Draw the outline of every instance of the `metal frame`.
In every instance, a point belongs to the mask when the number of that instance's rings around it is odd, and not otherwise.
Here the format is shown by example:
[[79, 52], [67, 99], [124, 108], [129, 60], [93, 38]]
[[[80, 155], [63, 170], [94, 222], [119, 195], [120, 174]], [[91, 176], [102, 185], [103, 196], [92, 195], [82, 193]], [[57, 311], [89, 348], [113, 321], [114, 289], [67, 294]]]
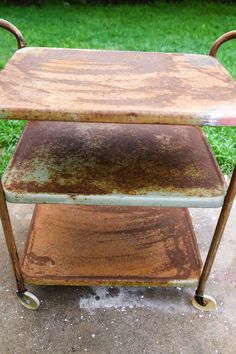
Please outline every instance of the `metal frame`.
[[22, 34], [18, 29], [18, 28], [14, 26], [14, 25], [7, 21], [3, 19], [0, 19], [0, 27], [5, 29], [10, 32], [14, 35], [17, 41], [18, 45], [18, 49], [21, 49], [25, 47], [26, 46], [26, 42]]
[[236, 166], [234, 170], [229, 187], [228, 188], [226, 196], [224, 202], [217, 224], [213, 237], [208, 253], [202, 272], [196, 292], [195, 299], [200, 305], [205, 306], [204, 297], [204, 293], [207, 281], [211, 271], [213, 264], [220, 242], [227, 222], [232, 206], [236, 193]]
[[[212, 240], [205, 263], [203, 267], [202, 273], [199, 282], [198, 287], [195, 294], [195, 299], [198, 304], [203, 307], [207, 305], [204, 299], [204, 292], [206, 287], [206, 283], [209, 277], [213, 264], [222, 237], [232, 206], [236, 193], [236, 167], [235, 165], [231, 180], [224, 201], [222, 208], [215, 230]], [[216, 57], [219, 47], [224, 43], [232, 39], [236, 39], [236, 30], [234, 30], [224, 34], [216, 40], [213, 44], [209, 54], [211, 56]]]
[[13, 232], [9, 214], [6, 202], [2, 184], [1, 179], [0, 180], [0, 216], [5, 236], [7, 246], [8, 250], [12, 263], [14, 271], [17, 286], [18, 292], [19, 293], [23, 293], [26, 289], [24, 284], [24, 280], [17, 251], [16, 245]]
[[[227, 192], [214, 234], [204, 266], [201, 275], [194, 299], [198, 306], [199, 309], [203, 309], [208, 306], [209, 297], [204, 295], [207, 280], [208, 280], [219, 245], [225, 228], [236, 193], [236, 166], [235, 168]], [[34, 310], [39, 307], [39, 302], [37, 298], [26, 290], [23, 276], [15, 242], [12, 227], [2, 183], [0, 178], [0, 216], [2, 223], [8, 249], [9, 254], [11, 259], [15, 276], [18, 291], [17, 293], [21, 303], [26, 307]], [[0, 27], [4, 28], [10, 32], [13, 33], [17, 40], [18, 45], [18, 49], [25, 47], [26, 43], [20, 31], [10, 23], [0, 18]], [[218, 48], [225, 42], [236, 37], [236, 31], [231, 31], [220, 37], [213, 45], [210, 52], [211, 56], [215, 57], [217, 53]]]
[[229, 32], [228, 32], [219, 37], [213, 44], [209, 53], [210, 56], [216, 57], [217, 53], [218, 50], [221, 45], [226, 42], [232, 39], [235, 39], [236, 37], [236, 30], [234, 30]]
[[[5, 236], [7, 246], [8, 250], [12, 263], [16, 281], [18, 292], [18, 294], [23, 294], [26, 290], [25, 285], [18, 254], [13, 232], [10, 218], [6, 202], [5, 195], [3, 188], [1, 178], [0, 181], [0, 216]], [[0, 27], [5, 29], [13, 34], [16, 38], [18, 45], [18, 50], [26, 46], [26, 43], [22, 34], [15, 26], [6, 20], [0, 19]]]

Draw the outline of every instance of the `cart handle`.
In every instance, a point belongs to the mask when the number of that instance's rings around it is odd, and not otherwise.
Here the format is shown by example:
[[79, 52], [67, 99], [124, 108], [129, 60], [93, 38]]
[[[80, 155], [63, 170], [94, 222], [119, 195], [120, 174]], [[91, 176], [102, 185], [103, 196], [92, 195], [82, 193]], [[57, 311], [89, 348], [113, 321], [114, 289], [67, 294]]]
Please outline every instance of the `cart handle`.
[[228, 32], [219, 37], [213, 44], [210, 51], [209, 55], [215, 57], [216, 57], [217, 52], [220, 46], [224, 43], [232, 39], [235, 39], [236, 37], [236, 30], [234, 30], [229, 32]]
[[18, 49], [24, 48], [26, 45], [25, 39], [24, 38], [22, 34], [18, 29], [18, 28], [14, 26], [14, 25], [7, 21], [3, 19], [0, 19], [0, 27], [1, 27], [7, 30], [13, 34], [16, 38], [18, 45]]

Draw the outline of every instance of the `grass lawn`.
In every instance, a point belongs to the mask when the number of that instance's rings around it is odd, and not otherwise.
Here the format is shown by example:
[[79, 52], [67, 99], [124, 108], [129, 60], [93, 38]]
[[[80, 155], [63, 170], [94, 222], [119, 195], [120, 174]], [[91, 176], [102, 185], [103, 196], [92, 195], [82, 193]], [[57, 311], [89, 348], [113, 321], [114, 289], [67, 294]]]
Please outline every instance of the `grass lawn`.
[[[58, 0], [56, 5], [45, 2], [41, 8], [33, 7], [23, 7], [0, 5], [0, 17], [11, 21], [22, 31], [29, 46], [69, 47], [153, 51], [200, 53], [207, 54], [213, 41], [223, 33], [236, 28], [236, 4], [223, 4], [216, 1], [181, 1], [174, 4], [158, 1], [151, 4], [88, 5], [68, 5], [64, 6], [64, 2]], [[211, 128], [204, 128], [222, 169], [226, 173], [231, 173], [236, 161], [236, 128]], [[23, 128], [24, 122], [6, 122], [0, 121], [0, 153], [2, 157], [0, 164], [0, 175], [5, 167]], [[1, 29], [0, 34], [0, 67], [2, 68], [16, 49], [16, 43], [14, 37]], [[219, 57], [236, 80], [236, 40], [222, 46]]]

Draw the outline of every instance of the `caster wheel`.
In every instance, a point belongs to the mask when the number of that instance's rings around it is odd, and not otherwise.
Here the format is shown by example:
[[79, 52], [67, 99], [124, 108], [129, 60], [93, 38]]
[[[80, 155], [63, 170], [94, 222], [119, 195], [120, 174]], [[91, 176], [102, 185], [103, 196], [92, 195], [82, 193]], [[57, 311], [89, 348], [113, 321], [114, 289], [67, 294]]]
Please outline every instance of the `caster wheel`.
[[40, 304], [40, 302], [36, 296], [28, 291], [26, 291], [22, 293], [17, 293], [17, 296], [19, 301], [22, 305], [28, 309], [33, 310], [37, 310], [39, 308]]
[[201, 311], [212, 311], [216, 309], [217, 305], [215, 299], [210, 296], [204, 295], [203, 299], [204, 305], [200, 304], [194, 297], [191, 304], [196, 308]]

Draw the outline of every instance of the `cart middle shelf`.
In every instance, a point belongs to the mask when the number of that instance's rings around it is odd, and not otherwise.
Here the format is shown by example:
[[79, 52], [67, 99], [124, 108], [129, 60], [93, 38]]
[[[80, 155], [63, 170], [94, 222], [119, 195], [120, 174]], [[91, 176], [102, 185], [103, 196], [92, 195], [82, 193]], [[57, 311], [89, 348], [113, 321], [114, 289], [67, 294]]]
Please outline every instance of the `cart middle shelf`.
[[52, 203], [94, 205], [196, 207], [221, 207], [226, 191], [226, 185], [220, 170], [201, 129], [197, 127], [188, 126], [118, 124], [109, 124], [66, 122], [46, 122], [34, 121], [27, 124], [15, 152], [3, 177], [3, 185], [7, 201], [17, 203]]

